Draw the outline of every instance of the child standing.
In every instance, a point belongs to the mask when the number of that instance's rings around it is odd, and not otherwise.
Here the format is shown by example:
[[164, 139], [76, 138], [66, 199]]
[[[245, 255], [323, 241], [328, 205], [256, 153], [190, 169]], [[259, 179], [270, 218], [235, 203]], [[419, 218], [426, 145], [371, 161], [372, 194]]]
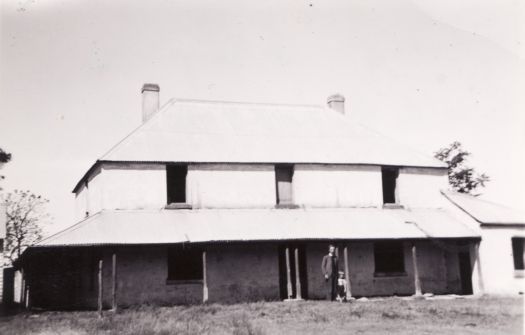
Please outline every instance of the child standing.
[[346, 301], [347, 283], [344, 272], [340, 271], [339, 271], [338, 275], [339, 274], [337, 282], [337, 293], [336, 300], [340, 302], [342, 302]]

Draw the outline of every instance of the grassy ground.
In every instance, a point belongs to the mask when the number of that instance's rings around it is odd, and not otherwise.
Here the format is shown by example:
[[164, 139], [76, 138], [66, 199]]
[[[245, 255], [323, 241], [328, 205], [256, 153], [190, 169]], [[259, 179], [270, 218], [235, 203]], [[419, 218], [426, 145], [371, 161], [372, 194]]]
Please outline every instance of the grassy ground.
[[58, 312], [24, 313], [13, 316], [0, 317], [0, 334], [6, 335], [15, 334], [179, 334], [347, 334], [495, 334], [522, 334], [523, 322], [523, 300], [519, 298], [492, 298], [441, 300], [404, 300], [400, 298], [390, 298], [342, 304], [316, 301], [294, 302], [266, 302], [230, 305], [221, 305], [215, 304], [191, 306], [161, 307], [144, 306], [122, 310], [117, 315], [107, 311], [103, 318], [99, 319], [95, 312]]

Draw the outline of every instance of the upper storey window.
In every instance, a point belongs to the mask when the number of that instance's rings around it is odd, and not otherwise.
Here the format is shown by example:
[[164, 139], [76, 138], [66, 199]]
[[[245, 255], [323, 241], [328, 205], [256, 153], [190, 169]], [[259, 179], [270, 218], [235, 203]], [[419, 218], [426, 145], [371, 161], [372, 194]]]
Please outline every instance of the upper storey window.
[[397, 181], [399, 173], [399, 170], [395, 168], [382, 168], [382, 179], [383, 201], [384, 204], [398, 204], [399, 202], [397, 196]]
[[166, 165], [167, 179], [167, 201], [168, 205], [173, 204], [182, 204], [186, 203], [186, 189], [187, 165]]
[[276, 198], [277, 202], [277, 205], [293, 205], [292, 189], [293, 173], [293, 165], [275, 165], [276, 187], [277, 196]]

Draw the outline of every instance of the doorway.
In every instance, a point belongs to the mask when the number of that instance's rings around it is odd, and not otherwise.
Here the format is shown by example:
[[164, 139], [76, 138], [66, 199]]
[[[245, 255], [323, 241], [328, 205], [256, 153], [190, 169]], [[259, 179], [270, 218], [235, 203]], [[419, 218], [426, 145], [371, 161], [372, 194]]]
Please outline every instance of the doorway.
[[459, 266], [461, 286], [461, 294], [465, 295], [469, 295], [473, 294], [472, 281], [472, 269], [470, 257], [470, 252], [458, 252], [459, 262]]
[[308, 286], [307, 279], [307, 266], [305, 250], [305, 246], [301, 244], [290, 244], [288, 245], [280, 245], [278, 250], [279, 272], [279, 278], [280, 298], [283, 300], [288, 298], [287, 268], [286, 259], [286, 250], [288, 247], [289, 253], [290, 278], [291, 284], [292, 292], [291, 299], [297, 298], [297, 276], [295, 254], [295, 249], [298, 249], [299, 269], [300, 291], [302, 299], [307, 299]]

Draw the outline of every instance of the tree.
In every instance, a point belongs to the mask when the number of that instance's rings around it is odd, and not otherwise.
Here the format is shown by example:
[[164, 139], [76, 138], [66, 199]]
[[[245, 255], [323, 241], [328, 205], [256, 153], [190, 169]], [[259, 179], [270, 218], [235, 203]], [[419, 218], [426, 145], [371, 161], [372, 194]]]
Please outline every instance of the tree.
[[463, 149], [461, 143], [456, 141], [447, 146], [449, 147], [442, 148], [435, 153], [434, 157], [444, 162], [448, 165], [448, 174], [449, 182], [453, 189], [457, 191], [457, 192], [471, 194], [475, 196], [481, 195], [480, 193], [474, 194], [473, 192], [477, 190], [480, 187], [485, 187], [485, 183], [490, 181], [490, 177], [483, 173], [479, 174], [474, 168], [468, 166], [466, 163], [468, 157], [471, 153]]
[[37, 194], [36, 195], [29, 191], [14, 190], [16, 191], [7, 194], [4, 198], [7, 208], [7, 220], [6, 235], [5, 254], [12, 262], [19, 258], [24, 250], [42, 238], [42, 230], [41, 225], [49, 218], [49, 214], [45, 211], [45, 205], [50, 201]]
[[[6, 152], [1, 148], [0, 149], [0, 165], [9, 162], [11, 159], [11, 154]], [[0, 180], [4, 179], [5, 177], [2, 175], [0, 175]], [[0, 189], [1, 190], [2, 190], [1, 186]]]
[[7, 163], [11, 158], [11, 154], [6, 152], [1, 148], [0, 149], [0, 163]]

